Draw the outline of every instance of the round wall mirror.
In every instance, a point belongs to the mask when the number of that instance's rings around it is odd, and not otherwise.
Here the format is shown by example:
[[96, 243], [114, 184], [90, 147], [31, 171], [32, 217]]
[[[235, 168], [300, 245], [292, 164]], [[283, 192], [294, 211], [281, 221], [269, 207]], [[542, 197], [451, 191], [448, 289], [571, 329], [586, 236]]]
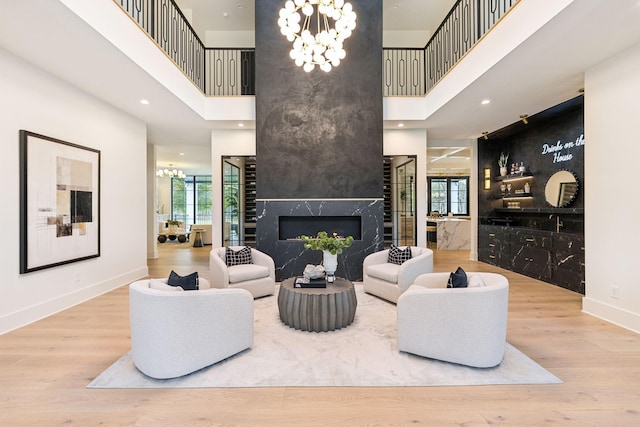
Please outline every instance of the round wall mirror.
[[555, 172], [548, 180], [545, 186], [545, 197], [547, 202], [554, 207], [567, 207], [572, 203], [576, 196], [578, 189], [578, 181], [573, 173], [562, 169], [561, 171]]

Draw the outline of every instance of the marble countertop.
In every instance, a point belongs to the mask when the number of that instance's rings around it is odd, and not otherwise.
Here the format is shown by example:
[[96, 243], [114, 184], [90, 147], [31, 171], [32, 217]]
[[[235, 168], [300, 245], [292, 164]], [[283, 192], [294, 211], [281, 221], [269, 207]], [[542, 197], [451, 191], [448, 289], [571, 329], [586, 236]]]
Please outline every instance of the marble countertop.
[[437, 222], [446, 221], [470, 221], [470, 219], [469, 218], [451, 217], [446, 216], [444, 217], [427, 217], [427, 221]]
[[467, 219], [447, 217], [436, 220], [437, 226], [437, 246], [438, 250], [470, 250], [471, 225], [471, 221]]

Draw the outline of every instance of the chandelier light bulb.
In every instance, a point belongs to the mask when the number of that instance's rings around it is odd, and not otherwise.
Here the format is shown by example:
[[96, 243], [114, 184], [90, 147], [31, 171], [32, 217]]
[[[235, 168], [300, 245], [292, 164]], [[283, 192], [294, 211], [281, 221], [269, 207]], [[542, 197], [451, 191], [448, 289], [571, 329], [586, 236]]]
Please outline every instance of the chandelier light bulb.
[[[279, 12], [278, 24], [282, 35], [286, 37], [288, 41], [293, 43], [292, 49], [289, 54], [297, 66], [302, 66], [306, 72], [312, 71], [317, 64], [323, 71], [327, 72], [340, 64], [340, 60], [346, 58], [346, 53], [343, 48], [343, 41], [350, 37], [356, 26], [356, 15], [351, 4], [342, 0], [287, 0], [284, 6]], [[329, 24], [333, 21], [333, 27]]]
[[[179, 178], [183, 179], [186, 178], [186, 174], [181, 170], [164, 168], [165, 169], [160, 169], [155, 173], [159, 177]], [[170, 163], [169, 167], [171, 168], [172, 166]]]

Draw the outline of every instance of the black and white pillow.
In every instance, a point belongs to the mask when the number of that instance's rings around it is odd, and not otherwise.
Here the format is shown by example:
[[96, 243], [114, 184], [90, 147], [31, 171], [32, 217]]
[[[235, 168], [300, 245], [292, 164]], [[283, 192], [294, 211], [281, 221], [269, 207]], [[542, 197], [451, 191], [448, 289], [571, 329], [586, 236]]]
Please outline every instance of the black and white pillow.
[[404, 250], [392, 244], [389, 250], [388, 258], [388, 262], [399, 265], [412, 258], [411, 247], [407, 246]]
[[185, 276], [181, 276], [171, 270], [167, 283], [167, 285], [179, 287], [186, 291], [199, 289], [199, 282], [198, 273], [196, 272], [190, 274]]
[[236, 251], [226, 246], [225, 257], [225, 261], [227, 266], [229, 267], [237, 265], [250, 264], [252, 263], [251, 251], [250, 247], [245, 246], [245, 247], [237, 251]]

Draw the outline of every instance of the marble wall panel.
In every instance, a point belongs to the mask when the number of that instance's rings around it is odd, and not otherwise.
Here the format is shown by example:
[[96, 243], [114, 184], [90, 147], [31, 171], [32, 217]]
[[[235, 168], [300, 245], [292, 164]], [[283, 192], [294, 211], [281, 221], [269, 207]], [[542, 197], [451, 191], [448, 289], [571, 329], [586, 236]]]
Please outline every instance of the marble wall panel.
[[276, 268], [276, 279], [280, 281], [290, 277], [301, 275], [307, 264], [322, 264], [322, 252], [304, 249], [302, 240], [279, 240], [279, 234], [278, 225], [280, 216], [360, 216], [362, 227], [360, 240], [355, 240], [351, 247], [347, 248], [338, 257], [338, 269], [335, 275], [354, 281], [362, 280], [362, 264], [366, 255], [381, 250], [383, 246], [382, 222], [383, 214], [383, 199], [353, 199], [324, 201], [294, 200], [257, 200], [257, 228], [262, 231], [257, 235], [257, 249], [270, 255], [274, 260]]

